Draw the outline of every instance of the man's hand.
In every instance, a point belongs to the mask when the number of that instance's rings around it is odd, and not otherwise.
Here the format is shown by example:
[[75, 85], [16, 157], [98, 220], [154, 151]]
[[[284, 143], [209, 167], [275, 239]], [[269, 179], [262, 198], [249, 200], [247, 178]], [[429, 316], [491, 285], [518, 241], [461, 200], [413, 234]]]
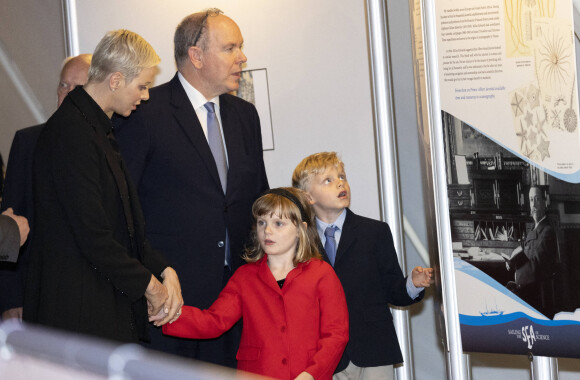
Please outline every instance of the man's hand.
[[162, 318], [164, 312], [167, 313], [163, 309], [164, 305], [168, 298], [168, 293], [166, 287], [160, 282], [152, 274], [150, 282], [146, 290], [145, 295], [147, 302], [148, 309], [149, 321], [156, 321]]
[[19, 308], [15, 308], [9, 309], [7, 310], [2, 313], [2, 320], [5, 321], [9, 319], [17, 319], [21, 321], [22, 321], [23, 309], [22, 307], [17, 307]]
[[433, 268], [425, 268], [418, 266], [412, 270], [412, 281], [415, 287], [419, 288], [420, 287], [429, 287], [433, 281], [432, 276], [433, 272]]
[[15, 215], [12, 208], [8, 208], [7, 210], [2, 213], [2, 215], [5, 215], [10, 217], [17, 223], [20, 235], [20, 246], [22, 246], [25, 242], [28, 236], [30, 230], [29, 226], [28, 221], [25, 217], [21, 216]]

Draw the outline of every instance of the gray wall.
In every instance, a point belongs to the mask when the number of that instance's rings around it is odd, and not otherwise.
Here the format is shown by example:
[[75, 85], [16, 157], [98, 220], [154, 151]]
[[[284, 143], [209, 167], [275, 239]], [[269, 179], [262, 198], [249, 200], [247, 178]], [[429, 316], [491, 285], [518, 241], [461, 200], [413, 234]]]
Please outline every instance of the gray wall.
[[[65, 56], [63, 33], [61, 0], [0, 0], [0, 42], [4, 47], [6, 54], [18, 67], [23, 76], [33, 90], [46, 116], [50, 115], [56, 108], [57, 98], [56, 93], [59, 77], [60, 65]], [[33, 125], [37, 123], [16, 90], [4, 69], [0, 66], [0, 122], [0, 153], [6, 162], [8, 158], [9, 148], [16, 130]]]

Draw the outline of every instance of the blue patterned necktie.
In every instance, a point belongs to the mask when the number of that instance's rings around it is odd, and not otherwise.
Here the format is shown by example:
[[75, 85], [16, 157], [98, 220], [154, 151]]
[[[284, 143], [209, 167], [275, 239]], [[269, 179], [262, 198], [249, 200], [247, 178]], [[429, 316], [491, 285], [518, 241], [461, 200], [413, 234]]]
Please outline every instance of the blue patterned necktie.
[[225, 194], [227, 186], [227, 173], [228, 169], [224, 144], [220, 127], [214, 108], [214, 102], [207, 102], [204, 106], [207, 110], [207, 123], [208, 143], [215, 161], [224, 194]]
[[338, 227], [334, 226], [329, 226], [325, 229], [324, 234], [326, 238], [324, 248], [332, 266], [334, 266], [336, 255], [336, 246], [335, 233]]

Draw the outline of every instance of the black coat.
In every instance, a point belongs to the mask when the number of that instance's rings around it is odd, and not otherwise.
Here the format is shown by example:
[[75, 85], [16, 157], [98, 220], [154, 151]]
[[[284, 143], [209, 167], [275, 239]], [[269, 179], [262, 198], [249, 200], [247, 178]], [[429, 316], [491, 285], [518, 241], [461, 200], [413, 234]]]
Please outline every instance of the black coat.
[[389, 305], [398, 306], [408, 306], [423, 299], [424, 291], [415, 299], [409, 297], [406, 287], [406, 279], [401, 271], [389, 226], [385, 223], [357, 215], [348, 209], [337, 251], [334, 268], [343, 286], [346, 298], [349, 315], [349, 341], [336, 371], [339, 372], [345, 369], [350, 361], [360, 367], [371, 367], [389, 365], [404, 362], [398, 342]]
[[[158, 276], [168, 266], [162, 256], [150, 248], [144, 238], [144, 221], [136, 192], [126, 172], [129, 189], [130, 203], [135, 225], [134, 250], [132, 246], [119, 190], [105, 155], [106, 144], [111, 144], [105, 136], [112, 128], [111, 121], [81, 86], [70, 93], [61, 106], [48, 121], [38, 140], [33, 165], [33, 181], [35, 216], [35, 230], [24, 305], [24, 320], [62, 329], [122, 341], [134, 341], [147, 338], [147, 314], [144, 294], [152, 274]], [[122, 165], [118, 152], [114, 158], [117, 165]]]

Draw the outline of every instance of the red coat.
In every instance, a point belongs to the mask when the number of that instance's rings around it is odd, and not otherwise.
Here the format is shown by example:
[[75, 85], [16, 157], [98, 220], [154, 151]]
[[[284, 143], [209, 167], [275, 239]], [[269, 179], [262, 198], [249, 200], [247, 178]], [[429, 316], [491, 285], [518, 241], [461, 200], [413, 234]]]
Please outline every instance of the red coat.
[[237, 355], [238, 369], [281, 379], [292, 379], [305, 370], [316, 379], [331, 379], [348, 340], [348, 313], [343, 289], [332, 267], [324, 261], [314, 260], [299, 265], [288, 274], [281, 290], [269, 269], [266, 257], [257, 262], [244, 265], [237, 270], [212, 306], [207, 311], [184, 305], [181, 316], [175, 323], [163, 325], [164, 334], [187, 338], [200, 339], [214, 338], [227, 331], [238, 319], [243, 318], [242, 338]]

